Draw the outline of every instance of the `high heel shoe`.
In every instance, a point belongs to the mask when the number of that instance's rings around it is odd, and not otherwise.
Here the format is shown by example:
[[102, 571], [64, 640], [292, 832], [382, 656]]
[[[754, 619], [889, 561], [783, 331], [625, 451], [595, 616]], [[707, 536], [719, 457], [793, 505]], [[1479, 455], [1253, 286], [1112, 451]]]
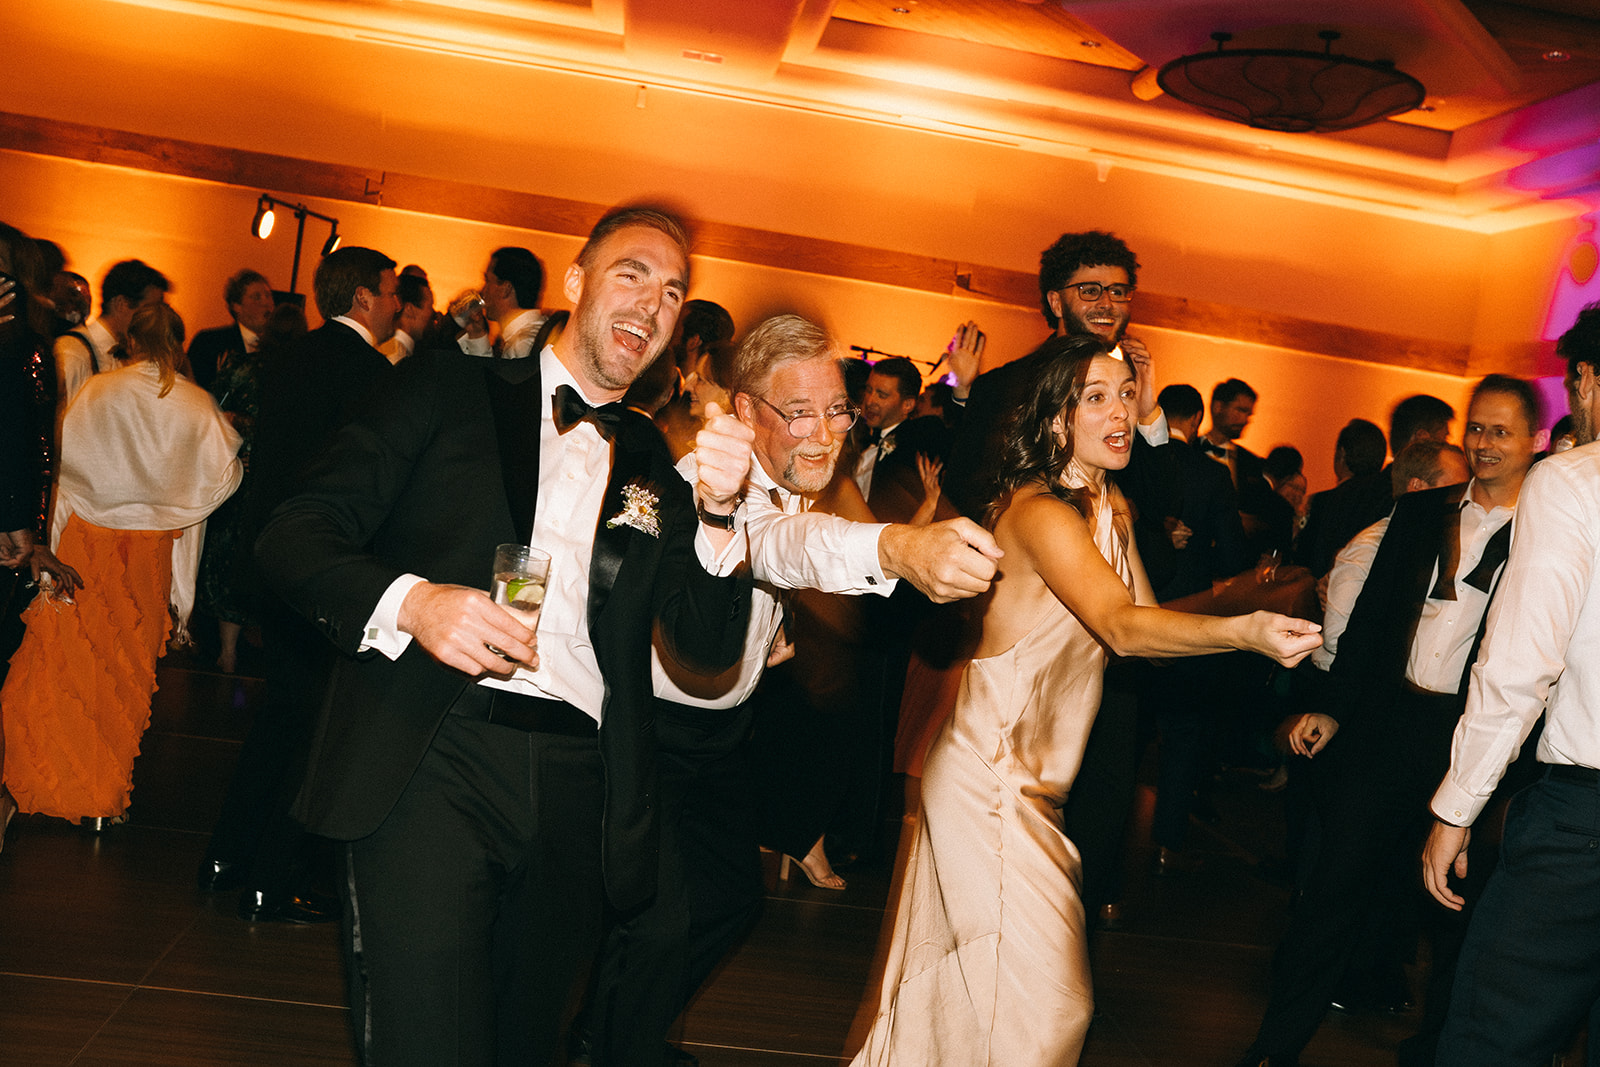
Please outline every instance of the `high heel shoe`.
[[0, 783], [0, 850], [3, 850], [5, 835], [10, 823], [19, 810], [17, 804], [7, 788]]
[[[796, 859], [785, 853], [781, 856], [780, 872], [779, 876], [781, 880], [788, 881], [790, 877], [791, 865], [798, 868], [808, 881], [817, 888], [835, 891], [841, 891], [847, 888], [846, 881], [835, 873], [820, 879], [812, 873], [802, 860]], [[830, 878], [839, 884], [829, 884]]]

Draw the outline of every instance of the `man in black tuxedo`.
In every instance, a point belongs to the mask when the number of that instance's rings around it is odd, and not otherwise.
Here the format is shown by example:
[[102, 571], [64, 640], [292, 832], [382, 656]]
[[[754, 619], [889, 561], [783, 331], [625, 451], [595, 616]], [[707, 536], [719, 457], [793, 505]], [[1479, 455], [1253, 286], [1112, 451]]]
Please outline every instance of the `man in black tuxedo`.
[[[1390, 949], [1410, 930], [1402, 917], [1416, 902], [1416, 858], [1430, 823], [1427, 801], [1449, 764], [1451, 736], [1467, 695], [1466, 676], [1481, 641], [1487, 610], [1510, 541], [1512, 513], [1525, 474], [1548, 442], [1533, 389], [1517, 379], [1490, 374], [1473, 391], [1463, 443], [1473, 478], [1466, 484], [1408, 493], [1399, 499], [1343, 635], [1321, 697], [1321, 710], [1301, 715], [1288, 732], [1294, 752], [1315, 759], [1312, 786], [1322, 825], [1321, 851], [1274, 958], [1271, 998], [1257, 1037], [1239, 1067], [1295, 1065], [1339, 989], [1355, 945], [1364, 941]], [[1408, 999], [1403, 987], [1373, 991], [1391, 1007]]]
[[[603, 216], [564, 279], [572, 323], [557, 342], [527, 360], [487, 361], [441, 351], [414, 356], [338, 435], [301, 493], [280, 507], [257, 544], [262, 571], [342, 652], [296, 808], [310, 829], [345, 842], [346, 944], [354, 1033], [368, 1063], [547, 1064], [554, 1057], [573, 980], [596, 948], [603, 904], [628, 912], [653, 894], [658, 830], [650, 649], [653, 625], [668, 656], [699, 670], [719, 671], [739, 660], [748, 608], [748, 582], [730, 574], [744, 554], [730, 520], [751, 459], [751, 432], [714, 409], [697, 444], [699, 482], [687, 485], [648, 419], [617, 404], [634, 378], [657, 357], [671, 336], [688, 283], [688, 240], [677, 220], [651, 209], [627, 207]], [[484, 594], [497, 544], [532, 543], [553, 556], [537, 636]]]
[[[1115, 235], [1098, 231], [1064, 234], [1041, 254], [1039, 278], [1041, 312], [1054, 337], [1090, 333], [1119, 346], [1124, 357], [1136, 368], [1139, 387], [1140, 438], [1153, 445], [1166, 442], [1165, 424], [1158, 409], [1148, 349], [1138, 338], [1126, 336], [1139, 265], [1133, 252]], [[1037, 350], [979, 375], [984, 335], [969, 323], [947, 357], [957, 380], [951, 399], [964, 409], [951, 442], [942, 491], [959, 513], [980, 522], [994, 494], [997, 468], [1006, 420], [1018, 409], [1040, 375], [1043, 361]], [[1128, 491], [1127, 478], [1139, 475], [1133, 462], [1117, 482]]]
[[194, 381], [208, 390], [222, 366], [230, 359], [256, 350], [267, 321], [275, 307], [275, 297], [268, 281], [260, 272], [244, 268], [229, 278], [224, 289], [225, 304], [233, 321], [233, 325], [208, 329], [196, 332], [186, 353]]
[[[241, 749], [232, 780], [196, 878], [202, 892], [242, 888], [238, 915], [250, 921], [321, 922], [338, 917], [333, 900], [318, 900], [310, 890], [305, 853], [309, 843], [289, 811], [299, 781], [294, 773], [310, 736], [332, 666], [332, 649], [307, 621], [271, 596], [260, 605], [266, 661], [267, 698]], [[391, 373], [390, 363], [376, 348], [391, 337], [399, 308], [394, 262], [376, 250], [349, 245], [322, 259], [313, 278], [313, 294], [325, 323], [263, 368], [247, 508], [250, 530], [259, 530], [274, 507], [301, 487], [306, 470], [341, 424], [370, 402], [376, 386]]]
[[1199, 450], [1226, 466], [1236, 491], [1241, 518], [1245, 529], [1247, 551], [1251, 563], [1265, 553], [1277, 552], [1285, 559], [1292, 545], [1294, 530], [1294, 508], [1274, 491], [1265, 477], [1263, 459], [1237, 443], [1251, 420], [1258, 396], [1253, 388], [1240, 379], [1230, 378], [1214, 386], [1209, 403], [1210, 429], [1194, 443]]
[[942, 463], [948, 450], [949, 432], [942, 419], [935, 416], [913, 417], [921, 390], [921, 377], [912, 361], [899, 356], [878, 361], [869, 372], [862, 405], [861, 426], [867, 433], [854, 476], [874, 516], [882, 522], [908, 523], [923, 501], [924, 491], [916, 460], [919, 454]]
[[[1333, 488], [1311, 496], [1307, 522], [1295, 544], [1296, 560], [1320, 578], [1331, 570], [1336, 555], [1354, 536], [1389, 513], [1392, 507], [1392, 464], [1383, 467], [1381, 456], [1374, 474], [1363, 475], [1346, 459], [1346, 465], [1354, 475]], [[1416, 394], [1399, 401], [1391, 412], [1387, 447], [1396, 458], [1411, 444], [1420, 440], [1446, 442], [1454, 410], [1444, 401], [1426, 394]], [[1345, 431], [1340, 432], [1340, 447], [1345, 443]]]

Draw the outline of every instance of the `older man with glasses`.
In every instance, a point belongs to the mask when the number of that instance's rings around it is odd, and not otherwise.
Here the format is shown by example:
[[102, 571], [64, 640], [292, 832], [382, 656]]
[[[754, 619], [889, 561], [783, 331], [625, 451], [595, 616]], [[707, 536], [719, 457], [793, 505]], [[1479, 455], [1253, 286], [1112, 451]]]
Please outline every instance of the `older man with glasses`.
[[818, 325], [794, 314], [768, 318], [748, 332], [735, 357], [730, 385], [740, 432], [732, 432], [727, 415], [711, 419], [716, 435], [702, 435], [697, 452], [680, 461], [679, 470], [691, 483], [710, 446], [753, 450], [743, 503], [729, 521], [747, 531], [754, 586], [743, 661], [714, 679], [689, 675], [658, 654], [653, 661], [660, 765], [662, 832], [657, 896], [647, 909], [613, 925], [596, 971], [595, 989], [572, 1051], [596, 1064], [689, 1063], [689, 1055], [665, 1045], [666, 1033], [707, 976], [753, 920], [763, 890], [752, 815], [755, 797], [740, 750], [754, 714], [750, 699], [767, 667], [786, 659], [784, 593], [807, 587], [837, 593], [888, 595], [902, 577], [939, 602], [969, 597], [987, 590], [999, 553], [991, 535], [965, 518], [921, 527], [861, 523], [809, 511], [813, 497], [829, 485], [844, 439], [860, 412], [848, 402], [836, 342]]

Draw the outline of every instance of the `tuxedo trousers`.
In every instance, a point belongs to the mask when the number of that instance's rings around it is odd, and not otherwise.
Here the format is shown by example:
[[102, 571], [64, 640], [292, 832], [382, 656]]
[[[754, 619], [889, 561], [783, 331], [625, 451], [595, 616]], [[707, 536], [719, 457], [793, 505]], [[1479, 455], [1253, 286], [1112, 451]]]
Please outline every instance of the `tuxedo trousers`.
[[1313, 1037], [1343, 981], [1357, 944], [1391, 948], [1409, 930], [1414, 937], [1415, 908], [1421, 904], [1418, 857], [1430, 823], [1427, 801], [1449, 765], [1450, 738], [1459, 715], [1460, 701], [1456, 696], [1406, 691], [1381, 710], [1336, 735], [1310, 765], [1321, 831], [1318, 853], [1302, 897], [1293, 906], [1285, 933], [1274, 956], [1270, 1002], [1251, 1050], [1268, 1055], [1296, 1056]]
[[542, 1067], [555, 1061], [576, 980], [598, 947], [604, 897], [601, 857], [603, 773], [597, 738], [524, 731], [447, 713], [409, 784], [378, 831], [345, 847], [345, 945], [352, 1025], [361, 1061], [371, 1067]]
[[1590, 1020], [1591, 1049], [1595, 1046], [1597, 1001], [1600, 997], [1600, 775], [1582, 768], [1550, 767], [1543, 778], [1515, 795], [1508, 811], [1500, 862], [1475, 910], [1461, 953], [1448, 1017], [1435, 1061], [1453, 1067], [1531, 1067], [1550, 1063], [1585, 1018]]
[[756, 833], [754, 795], [742, 748], [713, 757], [660, 752], [661, 842], [657, 895], [643, 910], [617, 919], [606, 936], [587, 1016], [595, 1067], [643, 1067], [661, 1062], [669, 1030], [726, 953], [742, 938], [759, 914], [764, 888]]

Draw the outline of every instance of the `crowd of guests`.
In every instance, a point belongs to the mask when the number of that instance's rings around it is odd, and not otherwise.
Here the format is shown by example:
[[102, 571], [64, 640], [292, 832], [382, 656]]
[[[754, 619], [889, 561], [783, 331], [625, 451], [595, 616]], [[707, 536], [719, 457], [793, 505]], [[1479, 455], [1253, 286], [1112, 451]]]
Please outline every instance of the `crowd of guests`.
[[[231, 324], [186, 337], [163, 274], [137, 259], [110, 268], [91, 318], [88, 286], [52, 244], [0, 225], [0, 561], [15, 569], [0, 707], [0, 831], [18, 810], [107, 826], [124, 819], [160, 654], [189, 637], [192, 611], [214, 623], [218, 668], [231, 673], [255, 645], [267, 688], [196, 879], [203, 892], [237, 891], [243, 920], [342, 923], [355, 1042], [370, 1063], [692, 1063], [666, 1034], [760, 909], [763, 847], [820, 890], [844, 890], [851, 864], [883, 862], [891, 770], [905, 775], [909, 826], [876, 1022], [856, 1063], [1076, 1063], [1093, 1011], [1088, 932], [1118, 925], [1127, 830], [1141, 754], [1155, 743], [1158, 795], [1147, 847], [1155, 874], [1182, 879], [1200, 864], [1186, 837], [1221, 766], [1248, 766], [1284, 798], [1294, 899], [1263, 1022], [1240, 1064], [1293, 1064], [1328, 1010], [1410, 1010], [1404, 967], [1424, 934], [1433, 940], [1426, 1018], [1401, 1063], [1427, 1064], [1475, 1025], [1485, 949], [1467, 931], [1497, 857], [1490, 831], [1467, 866], [1437, 825], [1463, 826], [1542, 774], [1594, 789], [1587, 751], [1522, 744], [1515, 765], [1452, 787], [1451, 745], [1510, 558], [1520, 489], [1551, 438], [1533, 386], [1495, 373], [1475, 385], [1457, 446], [1451, 405], [1423, 394], [1396, 403], [1387, 429], [1353, 418], [1335, 440], [1335, 488], [1309, 496], [1300, 450], [1286, 443], [1260, 457], [1239, 444], [1263, 395], [1234, 376], [1210, 390], [1159, 381], [1153, 353], [1129, 328], [1139, 265], [1126, 243], [1101, 231], [1065, 234], [1041, 255], [1040, 300], [1050, 337], [1031, 353], [996, 359], [977, 323], [962, 324], [939, 360], [848, 359], [822, 325], [788, 314], [739, 327], [718, 303], [689, 299], [689, 241], [678, 220], [648, 207], [609, 212], [560, 279], [568, 311], [547, 309], [544, 265], [524, 247], [496, 248], [478, 284], [439, 309], [425, 270], [355, 246], [324, 256], [312, 284], [321, 326], [255, 270], [236, 272], [222, 288]], [[484, 595], [495, 545], [521, 542], [553, 557], [535, 633]], [[1574, 416], [1565, 446], [1594, 439], [1585, 409], [1600, 348], [1600, 310], [1590, 308], [1563, 340]], [[1425, 839], [1438, 867], [1427, 905], [1416, 872]], [[1560, 1043], [1580, 1020], [1572, 1008], [1536, 1039]], [[574, 980], [588, 974], [580, 1012], [566, 1017]]]

